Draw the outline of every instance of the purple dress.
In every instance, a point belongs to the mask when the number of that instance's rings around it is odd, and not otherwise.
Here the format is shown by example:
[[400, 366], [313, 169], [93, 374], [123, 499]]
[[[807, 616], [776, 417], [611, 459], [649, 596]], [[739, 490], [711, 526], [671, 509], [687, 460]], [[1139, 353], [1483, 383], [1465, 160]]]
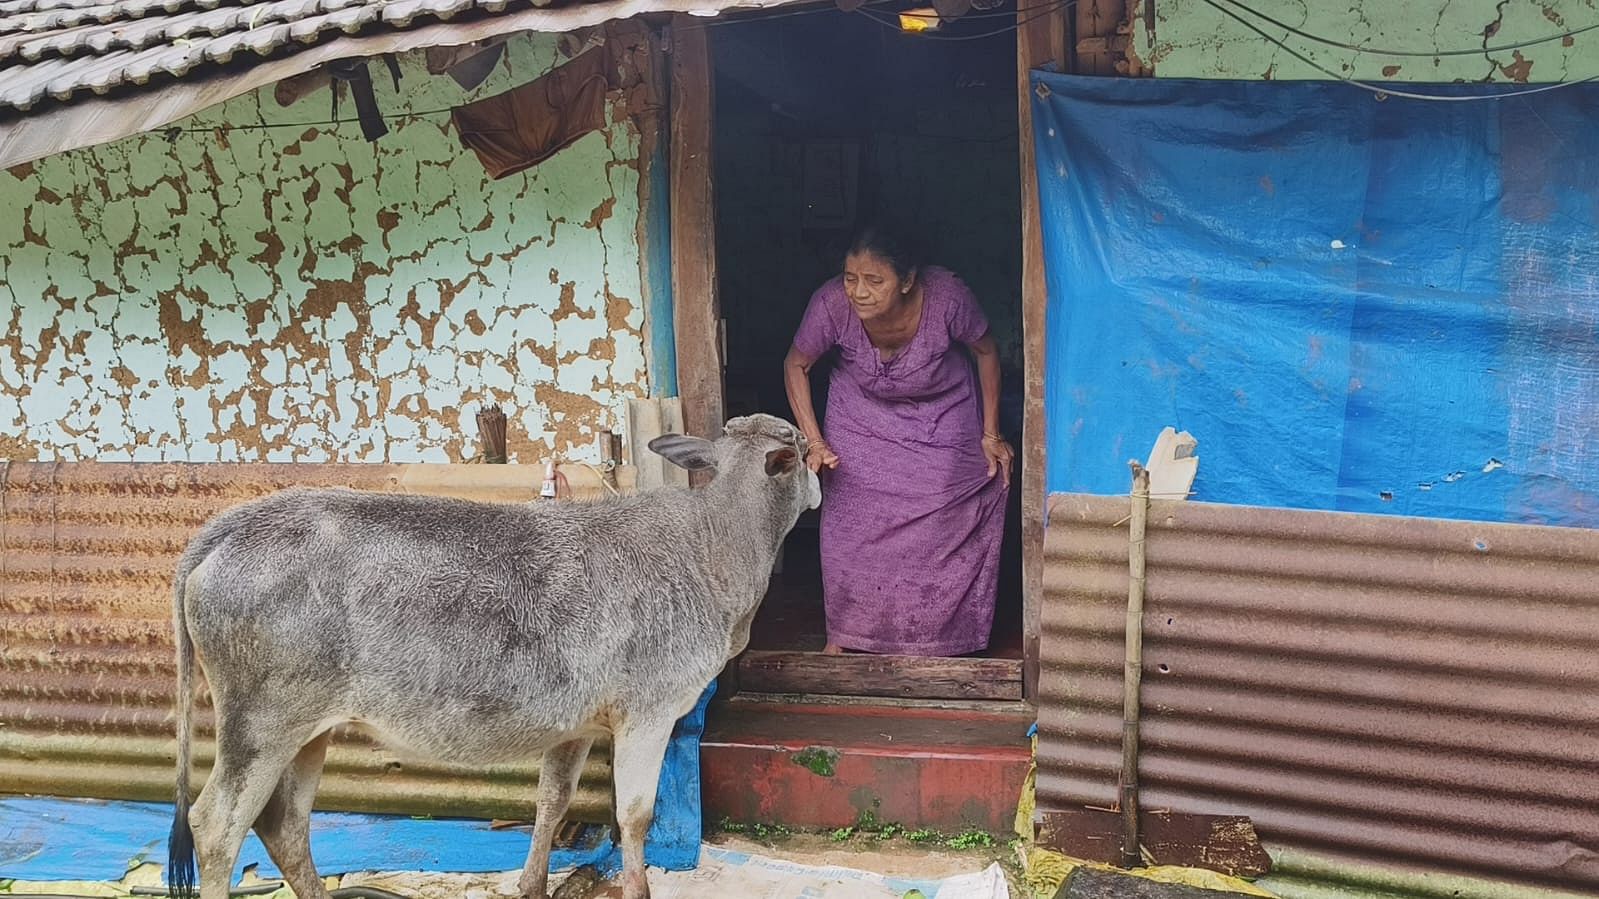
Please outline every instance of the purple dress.
[[986, 648], [991, 631], [1008, 485], [1002, 476], [989, 477], [982, 447], [981, 398], [974, 363], [961, 346], [984, 337], [989, 326], [971, 291], [951, 271], [928, 267], [922, 274], [924, 305], [918, 332], [891, 360], [883, 361], [845, 295], [841, 277], [829, 281], [814, 293], [793, 343], [798, 351], [815, 360], [836, 346], [841, 351], [830, 381], [823, 434], [840, 459], [837, 469], [825, 471], [821, 524], [821, 555], [828, 639], [846, 648], [882, 653], [933, 656], [961, 655]]

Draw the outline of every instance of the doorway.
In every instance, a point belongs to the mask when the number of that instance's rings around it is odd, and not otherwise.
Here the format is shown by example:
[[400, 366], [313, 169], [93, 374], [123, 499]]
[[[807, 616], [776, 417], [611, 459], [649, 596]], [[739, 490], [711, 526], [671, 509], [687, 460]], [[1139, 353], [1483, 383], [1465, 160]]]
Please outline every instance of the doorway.
[[[821, 7], [708, 28], [714, 77], [714, 167], [718, 290], [725, 327], [727, 416], [765, 412], [793, 419], [784, 388], [781, 363], [812, 292], [839, 271], [851, 231], [876, 215], [915, 223], [930, 262], [954, 270], [977, 293], [1002, 357], [1001, 428], [1014, 449], [1020, 450], [1022, 402], [1021, 257], [1015, 35], [1001, 26], [1014, 22], [1014, 11], [959, 20], [931, 32], [905, 33], [888, 6], [871, 6], [853, 14]], [[988, 649], [972, 658], [949, 660], [820, 655], [825, 634], [817, 515], [808, 513], [792, 533], [737, 670], [740, 690], [947, 699], [1021, 699], [1022, 636], [1019, 484], [1013, 475], [995, 621]], [[812, 384], [818, 411], [825, 422], [826, 366], [818, 364]]]

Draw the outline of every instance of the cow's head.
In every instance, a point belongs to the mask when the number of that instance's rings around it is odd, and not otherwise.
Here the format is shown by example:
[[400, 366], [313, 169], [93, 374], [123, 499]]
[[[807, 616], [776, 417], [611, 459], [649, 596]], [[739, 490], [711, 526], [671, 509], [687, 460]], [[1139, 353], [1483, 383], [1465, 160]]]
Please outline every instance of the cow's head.
[[798, 428], [776, 416], [758, 414], [730, 420], [725, 427], [723, 436], [715, 442], [685, 435], [671, 434], [659, 436], [649, 443], [649, 449], [686, 470], [714, 470], [717, 482], [741, 484], [758, 479], [776, 489], [779, 497], [792, 501], [795, 516], [804, 509], [816, 509], [821, 503], [820, 480], [804, 463], [808, 443]]

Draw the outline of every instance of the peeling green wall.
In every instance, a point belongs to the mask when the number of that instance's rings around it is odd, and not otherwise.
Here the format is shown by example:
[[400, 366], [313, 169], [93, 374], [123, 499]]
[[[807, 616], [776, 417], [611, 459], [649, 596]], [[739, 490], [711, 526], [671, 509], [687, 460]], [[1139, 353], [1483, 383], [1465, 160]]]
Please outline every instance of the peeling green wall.
[[[419, 54], [404, 57], [399, 92], [380, 62], [370, 69], [391, 134], [370, 145], [354, 123], [325, 126], [332, 112], [325, 88], [283, 109], [267, 87], [180, 122], [181, 131], [143, 135], [0, 172], [0, 332], [0, 457], [153, 461], [446, 461], [476, 452], [474, 415], [483, 402], [503, 402], [510, 418], [512, 460], [536, 461], [550, 452], [588, 460], [596, 429], [617, 428], [627, 398], [648, 393], [638, 229], [639, 136], [624, 116], [524, 174], [492, 182], [449, 125], [448, 108], [470, 98], [495, 94], [548, 72], [558, 60], [553, 35], [514, 38], [492, 77], [469, 94], [446, 76], [430, 76]], [[339, 117], [355, 112], [347, 96]]]
[[[1310, 0], [1246, 0], [1244, 5], [1305, 33], [1368, 50], [1364, 52], [1330, 46], [1286, 31], [1244, 11], [1230, 0], [1155, 0], [1155, 41], [1150, 48], [1142, 0], [1129, 0], [1134, 17], [1134, 55], [1153, 64], [1156, 77], [1248, 79], [1326, 79], [1330, 77], [1234, 19], [1217, 7], [1228, 8], [1338, 76], [1374, 81], [1453, 82], [1558, 82], [1599, 76], [1599, 29], [1562, 39], [1557, 36], [1599, 23], [1599, 0], [1439, 0], [1392, 2], [1315, 3]], [[1542, 42], [1514, 50], [1484, 51], [1529, 40]], [[1379, 54], [1374, 49], [1414, 52], [1428, 55], [1407, 57]], [[1468, 51], [1460, 55], [1432, 56], [1440, 51]]]

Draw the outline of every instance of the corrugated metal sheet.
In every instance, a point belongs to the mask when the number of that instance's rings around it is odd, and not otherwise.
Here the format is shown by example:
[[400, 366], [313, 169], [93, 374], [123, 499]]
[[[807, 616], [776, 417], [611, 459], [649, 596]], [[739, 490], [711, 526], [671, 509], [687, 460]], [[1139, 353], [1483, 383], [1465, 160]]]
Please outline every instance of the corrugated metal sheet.
[[161, 127], [225, 100], [313, 69], [329, 61], [440, 46], [454, 46], [525, 31], [562, 33], [648, 13], [685, 13], [710, 17], [729, 10], [772, 8], [794, 0], [590, 0], [554, 6], [546, 0], [233, 0], [124, 0], [108, 3], [44, 3], [39, 0], [11, 0], [0, 7], [0, 169]]
[[[1528, 884], [1599, 890], [1599, 531], [1162, 502], [1153, 504], [1149, 525], [1142, 776], [1145, 809], [1250, 815], [1265, 841], [1364, 861], [1480, 875]], [[1071, 495], [1052, 498], [1049, 515], [1042, 655], [1038, 797], [1041, 808], [1109, 807], [1116, 801], [1127, 564], [1127, 499]]]
[[[209, 64], [226, 64], [242, 52], [260, 57], [341, 34], [354, 34], [373, 27], [404, 29], [421, 17], [444, 20], [472, 12], [494, 14], [505, 10], [508, 0], [282, 0], [209, 9], [201, 12], [169, 12], [161, 2], [119, 3], [76, 9], [59, 9], [0, 17], [0, 33], [13, 38], [0, 45], [0, 63], [8, 66], [0, 83], [0, 105], [26, 111], [47, 98], [64, 102], [80, 91], [101, 94], [124, 84], [141, 85], [160, 75], [180, 77]], [[15, 40], [19, 35], [38, 35], [30, 40]]]
[[[65, 102], [81, 91], [102, 94], [120, 85], [141, 85], [156, 75], [184, 76], [209, 64], [229, 63], [240, 52], [264, 57], [347, 35], [368, 34], [375, 29], [396, 30], [473, 15], [474, 21], [503, 13], [544, 11], [541, 19], [559, 27], [566, 13], [575, 27], [644, 12], [682, 11], [683, 5], [669, 0], [647, 5], [617, 3], [612, 0], [572, 5], [593, 7], [599, 18], [541, 0], [264, 0], [257, 2], [139, 0], [87, 5], [47, 5], [24, 0], [0, 5], [0, 107], [27, 110], [47, 98]], [[737, 5], [774, 5], [709, 0], [690, 8], [712, 14]], [[499, 28], [501, 34], [527, 26]]]
[[[541, 478], [535, 466], [0, 463], [0, 704], [0, 792], [171, 801], [175, 766], [174, 704], [175, 676], [171, 627], [171, 578], [182, 547], [204, 521], [227, 506], [292, 485], [343, 485], [366, 489], [520, 501], [534, 498]], [[354, 735], [340, 735], [330, 751], [318, 806], [353, 811], [532, 817], [536, 766], [470, 769], [415, 762]], [[585, 820], [606, 821], [610, 800], [609, 750], [598, 748], [584, 773], [572, 816]], [[200, 765], [209, 765], [211, 722], [208, 710], [199, 716]], [[574, 469], [574, 487], [599, 488]]]

